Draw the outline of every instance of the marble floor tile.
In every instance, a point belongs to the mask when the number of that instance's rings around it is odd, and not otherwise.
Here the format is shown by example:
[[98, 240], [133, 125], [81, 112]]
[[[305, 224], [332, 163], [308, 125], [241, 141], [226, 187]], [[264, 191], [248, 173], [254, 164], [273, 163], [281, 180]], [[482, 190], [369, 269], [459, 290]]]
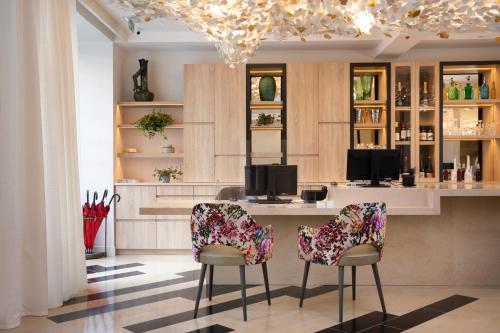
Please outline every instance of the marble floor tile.
[[[388, 315], [383, 319], [376, 288], [372, 286], [357, 286], [357, 301], [352, 300], [350, 287], [346, 287], [344, 294], [344, 323], [338, 324], [338, 289], [337, 285], [311, 286], [307, 291], [303, 307], [299, 308], [300, 286], [271, 285], [272, 305], [268, 307], [264, 287], [260, 285], [247, 286], [248, 322], [242, 320], [241, 293], [238, 285], [215, 285], [212, 301], [208, 301], [205, 286], [200, 303], [200, 317], [193, 320], [194, 299], [198, 283], [200, 264], [194, 262], [190, 255], [119, 255], [119, 256], [88, 261], [88, 279], [94, 279], [85, 292], [56, 309], [50, 309], [48, 317], [26, 317], [19, 328], [4, 331], [10, 333], [84, 333], [135, 332], [170, 333], [278, 332], [289, 333], [311, 333], [318, 332], [331, 333], [348, 332], [381, 333], [414, 332], [418, 333], [449, 332], [459, 333], [464, 332], [500, 332], [500, 287], [483, 288], [440, 286], [383, 286]], [[122, 278], [112, 278], [121, 274]], [[144, 273], [136, 275], [136, 271]], [[381, 271], [382, 284], [384, 279]]]

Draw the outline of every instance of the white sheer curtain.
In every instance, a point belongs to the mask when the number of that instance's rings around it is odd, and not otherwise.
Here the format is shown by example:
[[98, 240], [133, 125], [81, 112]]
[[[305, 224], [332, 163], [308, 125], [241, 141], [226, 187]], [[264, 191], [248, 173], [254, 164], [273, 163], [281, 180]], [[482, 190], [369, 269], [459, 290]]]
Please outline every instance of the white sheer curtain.
[[76, 116], [74, 68], [75, 42], [74, 18], [75, 14], [75, 0], [1, 0], [0, 5], [0, 72], [1, 76], [0, 85], [0, 329], [18, 326], [23, 315], [46, 315], [49, 308], [60, 306], [62, 302], [83, 289], [86, 283], [78, 176], [76, 130]]

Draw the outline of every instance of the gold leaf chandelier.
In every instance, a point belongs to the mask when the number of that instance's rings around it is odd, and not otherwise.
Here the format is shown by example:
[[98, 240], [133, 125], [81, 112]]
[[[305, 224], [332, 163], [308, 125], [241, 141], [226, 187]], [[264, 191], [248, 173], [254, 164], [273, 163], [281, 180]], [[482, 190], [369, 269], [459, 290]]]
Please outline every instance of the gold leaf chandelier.
[[318, 35], [330, 40], [335, 36], [360, 36], [364, 34], [379, 33], [389, 36], [394, 32], [409, 34], [413, 31], [433, 32], [441, 38], [448, 38], [450, 33], [473, 31], [500, 31], [500, 8], [498, 0], [335, 0], [155, 0], [112, 0], [118, 5], [131, 13], [128, 19], [134, 22], [147, 22], [153, 19], [162, 18], [177, 19], [182, 21], [192, 30], [202, 32], [209, 40], [213, 41], [226, 62], [231, 64], [247, 62], [250, 57], [254, 55], [262, 40], [271, 37], [281, 40], [297, 37], [304, 42], [308, 36]]

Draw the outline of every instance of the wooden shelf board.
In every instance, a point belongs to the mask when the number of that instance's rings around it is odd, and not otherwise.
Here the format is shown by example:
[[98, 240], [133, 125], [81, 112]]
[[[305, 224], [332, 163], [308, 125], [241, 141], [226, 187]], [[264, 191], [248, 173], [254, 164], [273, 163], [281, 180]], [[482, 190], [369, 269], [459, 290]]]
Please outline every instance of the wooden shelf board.
[[430, 111], [434, 111], [436, 110], [436, 106], [419, 106], [419, 111], [424, 112]]
[[472, 99], [470, 100], [447, 100], [443, 102], [443, 107], [472, 107], [491, 106], [496, 104], [500, 104], [500, 99]]
[[480, 73], [489, 72], [493, 70], [495, 66], [483, 66], [471, 65], [469, 66], [463, 65], [459, 66], [445, 66], [443, 69], [443, 74], [447, 75], [458, 74], [467, 74]]
[[182, 159], [184, 154], [180, 153], [120, 153], [119, 152], [118, 157], [123, 158], [162, 158], [160, 159], [167, 158], [171, 158]]
[[357, 107], [371, 107], [375, 106], [384, 107], [386, 106], [386, 100], [355, 100], [354, 102], [354, 106]]
[[119, 101], [118, 106], [122, 108], [177, 108], [182, 107], [185, 105], [181, 102], [177, 101], [152, 101], [150, 102], [120, 102]]
[[353, 72], [355, 73], [353, 74], [375, 74], [380, 75], [385, 73], [386, 71], [385, 66], [384, 68], [370, 67], [363, 68], [361, 67], [357, 67], [359, 68], [354, 68]]
[[358, 129], [375, 130], [382, 130], [386, 128], [387, 127], [383, 124], [354, 124], [354, 129]]
[[271, 68], [256, 68], [250, 69], [250, 76], [258, 77], [261, 76], [280, 76], [283, 74], [283, 70], [280, 68], [275, 68], [269, 67]]
[[250, 127], [250, 129], [253, 131], [272, 130], [283, 130], [283, 126], [281, 125], [268, 125], [258, 126], [255, 125]]
[[411, 111], [411, 107], [409, 106], [396, 106], [395, 109], [395, 111], [400, 112], [409, 112]]
[[428, 146], [435, 145], [435, 141], [419, 141], [419, 145], [424, 146]]
[[[122, 124], [117, 126], [119, 127], [117, 128], [124, 129], [139, 129], [133, 124]], [[182, 124], [174, 124], [166, 127], [166, 129], [183, 129], [184, 127], [184, 125]]]
[[256, 101], [252, 101], [250, 104], [250, 109], [254, 110], [271, 109], [282, 109], [283, 107], [283, 102], [281, 101], [271, 102], [267, 101], [267, 102]]
[[411, 141], [395, 141], [395, 145], [398, 146], [409, 146], [411, 143]]
[[500, 137], [495, 136], [481, 135], [480, 136], [476, 135], [469, 135], [453, 136], [449, 136], [445, 135], [444, 137], [443, 135], [443, 140], [448, 141], [484, 141], [491, 140], [499, 138]]

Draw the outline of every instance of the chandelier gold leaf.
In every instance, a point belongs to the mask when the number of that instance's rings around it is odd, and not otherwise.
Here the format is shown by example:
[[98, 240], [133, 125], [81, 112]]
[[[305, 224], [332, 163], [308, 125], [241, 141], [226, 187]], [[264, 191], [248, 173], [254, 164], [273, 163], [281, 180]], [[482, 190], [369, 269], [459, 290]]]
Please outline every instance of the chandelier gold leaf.
[[335, 36], [344, 36], [359, 37], [366, 34], [379, 33], [391, 39], [392, 33], [405, 33], [409, 39], [410, 31], [421, 31], [432, 32], [441, 38], [448, 39], [451, 33], [474, 31], [500, 31], [500, 6], [497, 0], [308, 0], [110, 0], [130, 13], [127, 19], [136, 22], [146, 22], [160, 18], [176, 19], [185, 23], [190, 29], [203, 33], [209, 41], [213, 41], [227, 64], [245, 63], [253, 56], [263, 40], [271, 37], [280, 40], [295, 38], [305, 42], [307, 37], [315, 35], [331, 40]]

